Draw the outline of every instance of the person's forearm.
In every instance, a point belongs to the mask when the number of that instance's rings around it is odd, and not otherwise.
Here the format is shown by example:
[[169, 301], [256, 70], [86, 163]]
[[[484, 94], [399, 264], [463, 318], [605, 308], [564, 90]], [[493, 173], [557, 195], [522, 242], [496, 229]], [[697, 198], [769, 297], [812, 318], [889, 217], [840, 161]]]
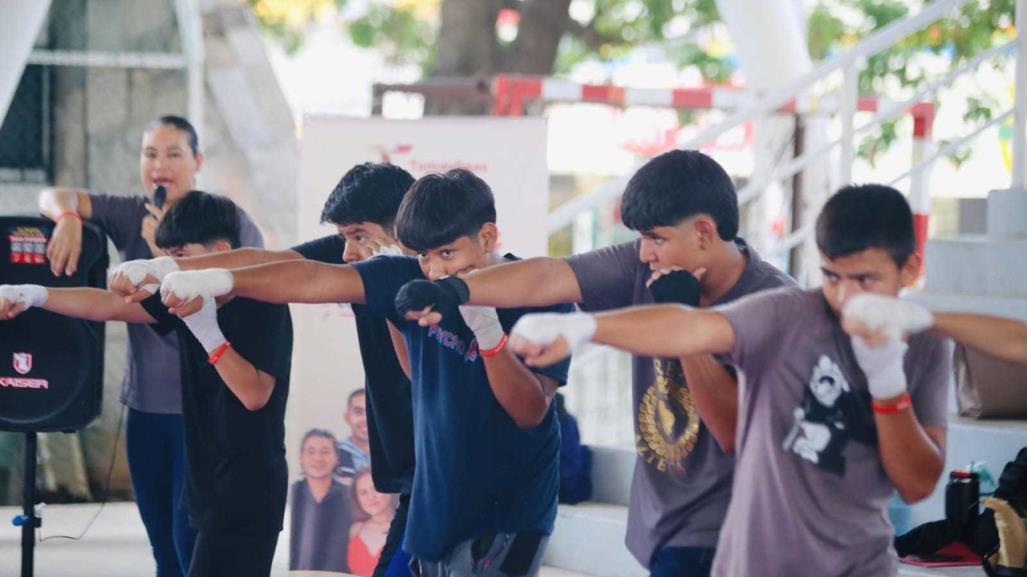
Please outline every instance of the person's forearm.
[[680, 305], [653, 305], [634, 307], [595, 315], [596, 329], [592, 339], [596, 343], [609, 345], [638, 355], [662, 358], [673, 358], [701, 354], [711, 354], [729, 352], [734, 343], [734, 335], [729, 323], [721, 314], [706, 310], [693, 309]]
[[139, 304], [127, 303], [120, 297], [108, 291], [91, 288], [49, 288], [46, 302], [40, 308], [62, 315], [86, 320], [102, 322], [107, 321], [121, 321], [137, 323], [149, 323], [154, 321]]
[[499, 403], [520, 428], [530, 428], [538, 425], [546, 415], [554, 391], [546, 391], [541, 378], [531, 371], [507, 348], [495, 355], [483, 358], [489, 383], [494, 395]]
[[582, 297], [579, 285], [571, 267], [562, 259], [546, 257], [539, 257], [520, 261], [506, 263], [475, 271], [463, 277], [469, 288], [470, 299], [467, 304], [498, 307], [496, 308], [537, 307], [559, 304], [581, 302]]
[[701, 419], [724, 453], [732, 454], [735, 450], [735, 438], [738, 415], [738, 385], [730, 372], [710, 355], [694, 355], [680, 358], [686, 382]]
[[262, 374], [248, 361], [229, 347], [217, 362], [215, 368], [222, 379], [228, 387], [249, 412], [259, 410], [265, 406], [270, 398], [274, 385], [274, 380], [268, 375]]
[[1027, 323], [1010, 319], [986, 315], [955, 313], [934, 313], [933, 329], [968, 347], [986, 354], [1014, 363], [1027, 363]]
[[91, 218], [91, 203], [87, 192], [82, 189], [55, 187], [45, 189], [40, 192], [37, 200], [40, 213], [50, 219], [56, 221], [64, 213], [68, 211], [75, 211], [83, 218]]
[[942, 472], [944, 465], [944, 452], [929, 436], [917, 420], [911, 406], [896, 413], [875, 415], [879, 449], [884, 469], [901, 496], [908, 503], [914, 503], [922, 500], [932, 493]]
[[232, 294], [270, 303], [365, 303], [363, 282], [358, 272], [352, 267], [344, 265], [332, 265], [303, 260], [274, 263], [232, 270], [233, 284]]
[[191, 270], [200, 270], [212, 268], [234, 269], [286, 261], [303, 260], [303, 256], [298, 252], [291, 250], [274, 251], [255, 248], [242, 248], [231, 251], [215, 253], [190, 257], [177, 258], [175, 261], [180, 270], [186, 271]]

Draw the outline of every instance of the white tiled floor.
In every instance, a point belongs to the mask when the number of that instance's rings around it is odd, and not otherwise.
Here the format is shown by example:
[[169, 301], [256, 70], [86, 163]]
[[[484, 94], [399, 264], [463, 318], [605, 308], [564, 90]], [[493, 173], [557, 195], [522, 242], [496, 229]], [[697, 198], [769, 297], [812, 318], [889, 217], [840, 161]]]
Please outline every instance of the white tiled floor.
[[[141, 520], [133, 503], [113, 503], [107, 505], [85, 537], [77, 541], [54, 539], [37, 544], [35, 577], [147, 577], [155, 574], [154, 564]], [[98, 505], [58, 505], [45, 508], [43, 513], [44, 525], [41, 533], [43, 538], [60, 534], [79, 535], [97, 510]], [[0, 577], [17, 577], [20, 573], [20, 554], [21, 530], [11, 525], [10, 520], [20, 513], [20, 509], [0, 507]], [[282, 532], [272, 574], [275, 577], [287, 576], [288, 532]], [[543, 568], [541, 577], [583, 577], [573, 573], [553, 568]]]

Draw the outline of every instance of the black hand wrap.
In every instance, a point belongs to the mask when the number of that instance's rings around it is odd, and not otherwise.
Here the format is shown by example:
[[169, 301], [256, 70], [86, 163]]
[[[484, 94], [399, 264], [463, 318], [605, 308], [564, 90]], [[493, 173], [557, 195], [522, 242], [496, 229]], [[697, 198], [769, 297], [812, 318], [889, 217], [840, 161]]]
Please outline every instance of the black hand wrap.
[[440, 307], [449, 304], [455, 307], [465, 303], [469, 300], [469, 290], [465, 282], [457, 277], [447, 277], [434, 282], [420, 279], [411, 281], [405, 284], [396, 295], [395, 306], [397, 312], [402, 318], [410, 311], [420, 311], [428, 307], [438, 311]]
[[655, 302], [663, 304], [668, 303], [682, 304], [692, 307], [698, 307], [700, 300], [700, 283], [689, 271], [679, 270], [670, 272], [661, 276], [649, 286], [650, 291], [654, 298]]

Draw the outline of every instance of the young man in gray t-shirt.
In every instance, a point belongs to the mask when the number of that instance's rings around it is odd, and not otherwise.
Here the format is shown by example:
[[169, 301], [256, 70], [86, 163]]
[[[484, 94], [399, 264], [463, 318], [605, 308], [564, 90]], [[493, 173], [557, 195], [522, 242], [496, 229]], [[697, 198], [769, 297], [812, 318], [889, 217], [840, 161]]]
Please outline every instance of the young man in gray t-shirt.
[[713, 567], [714, 576], [768, 575], [871, 576], [896, 575], [897, 561], [885, 508], [895, 489], [909, 503], [931, 494], [943, 470], [951, 358], [948, 341], [933, 333], [919, 333], [905, 342], [896, 335], [872, 345], [845, 332], [839, 319], [844, 306], [855, 294], [870, 293], [893, 296], [917, 279], [921, 261], [916, 253], [911, 208], [899, 192], [879, 185], [846, 187], [828, 201], [816, 224], [825, 284], [818, 289], [785, 288], [754, 295], [708, 311], [671, 306], [637, 308], [594, 316], [586, 314], [526, 316], [514, 329], [509, 344], [533, 366], [543, 366], [563, 356], [569, 347], [591, 340], [642, 355], [683, 356], [704, 353], [723, 354], [739, 372], [739, 418], [736, 472], [732, 495]]
[[[707, 307], [726, 303], [758, 291], [794, 284], [790, 278], [765, 261], [738, 236], [738, 201], [731, 179], [713, 159], [699, 152], [675, 150], [652, 159], [631, 178], [623, 197], [621, 211], [624, 224], [642, 235], [638, 240], [562, 259], [536, 258], [477, 271], [459, 279], [451, 278], [436, 284], [437, 295], [428, 294], [417, 308], [435, 307], [447, 299], [468, 299], [473, 304], [508, 307], [574, 302], [587, 311], [600, 311], [632, 305], [668, 302]], [[737, 407], [734, 375], [710, 355], [697, 355], [682, 361], [639, 356], [633, 358], [633, 404], [637, 457], [631, 490], [626, 543], [633, 556], [655, 576], [702, 577], [709, 574], [718, 536], [730, 500]], [[422, 323], [438, 322], [438, 314], [427, 314]]]

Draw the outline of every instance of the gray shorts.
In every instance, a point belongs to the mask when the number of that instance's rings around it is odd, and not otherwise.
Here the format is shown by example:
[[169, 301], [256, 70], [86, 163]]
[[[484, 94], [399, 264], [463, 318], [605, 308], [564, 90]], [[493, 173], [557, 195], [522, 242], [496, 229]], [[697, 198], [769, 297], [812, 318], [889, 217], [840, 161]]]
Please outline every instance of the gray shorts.
[[426, 561], [415, 559], [411, 560], [411, 569], [414, 577], [533, 577], [538, 571], [549, 537], [536, 532], [523, 532], [521, 533], [501, 533], [483, 536], [457, 544], [447, 556], [437, 561]]

